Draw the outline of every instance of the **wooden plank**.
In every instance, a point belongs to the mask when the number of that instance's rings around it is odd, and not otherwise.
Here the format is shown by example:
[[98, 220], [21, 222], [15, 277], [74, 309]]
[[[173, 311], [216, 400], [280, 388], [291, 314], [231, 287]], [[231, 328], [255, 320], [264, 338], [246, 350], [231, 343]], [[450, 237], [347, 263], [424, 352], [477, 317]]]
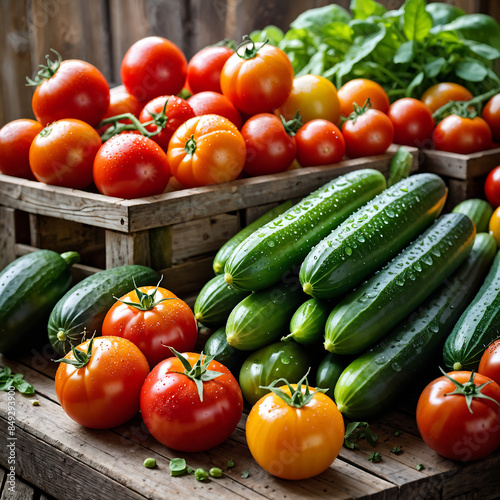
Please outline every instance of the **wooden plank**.
[[4, 487], [0, 496], [0, 500], [34, 500], [35, 496], [35, 491], [33, 487], [16, 477], [13, 487], [7, 482]]
[[459, 203], [467, 199], [476, 198], [485, 199], [484, 188], [484, 184], [486, 177], [485, 175], [477, 177], [471, 178], [467, 180], [462, 180], [450, 178], [444, 178], [449, 190], [447, 200], [444, 209], [446, 211], [450, 211]]
[[125, 234], [114, 231], [105, 230], [106, 254], [106, 269], [131, 264], [139, 264], [147, 266], [151, 265], [149, 241], [149, 235], [148, 231], [143, 231], [130, 234]]
[[0, 206], [0, 269], [2, 269], [16, 258], [15, 247], [15, 210], [8, 207]]

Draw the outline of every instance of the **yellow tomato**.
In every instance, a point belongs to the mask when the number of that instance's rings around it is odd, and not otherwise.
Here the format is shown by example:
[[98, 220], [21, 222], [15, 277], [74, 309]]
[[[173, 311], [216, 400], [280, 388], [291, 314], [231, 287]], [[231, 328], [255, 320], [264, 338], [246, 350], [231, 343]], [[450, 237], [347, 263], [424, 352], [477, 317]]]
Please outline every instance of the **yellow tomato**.
[[[246, 422], [246, 434], [248, 446], [254, 458], [260, 466], [272, 475], [285, 479], [306, 479], [321, 473], [329, 467], [338, 455], [343, 444], [345, 428], [342, 415], [331, 398], [320, 392], [316, 392], [310, 401], [300, 408], [288, 405], [281, 397], [272, 392], [262, 397], [253, 407]], [[283, 386], [281, 390], [290, 396], [289, 387]], [[297, 389], [297, 384], [291, 384], [293, 389]], [[311, 393], [316, 389], [310, 388]], [[305, 392], [304, 386], [301, 393]]]
[[496, 241], [498, 246], [500, 247], [500, 207], [497, 207], [493, 213], [490, 219], [489, 224], [489, 230], [490, 234], [494, 237]]
[[287, 100], [281, 107], [276, 110], [277, 115], [283, 115], [286, 120], [292, 119], [295, 113], [299, 111], [302, 117], [303, 123], [319, 118], [338, 124], [340, 116], [340, 106], [336, 88], [333, 83], [321, 76], [309, 74], [294, 78], [292, 91]]

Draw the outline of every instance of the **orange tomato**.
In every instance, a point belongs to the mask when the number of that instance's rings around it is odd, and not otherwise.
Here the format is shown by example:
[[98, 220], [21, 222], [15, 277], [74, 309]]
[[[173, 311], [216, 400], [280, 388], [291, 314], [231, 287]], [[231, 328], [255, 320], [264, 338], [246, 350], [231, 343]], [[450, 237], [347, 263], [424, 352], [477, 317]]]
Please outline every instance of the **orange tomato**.
[[382, 86], [374, 81], [367, 79], [360, 78], [351, 80], [343, 85], [338, 91], [338, 96], [340, 103], [340, 114], [347, 118], [354, 110], [353, 102], [362, 107], [368, 98], [370, 99], [371, 108], [387, 113], [390, 103], [387, 93]]
[[451, 82], [441, 82], [430, 87], [423, 93], [420, 99], [430, 109], [432, 113], [450, 101], [467, 101], [473, 98], [473, 94], [465, 87], [459, 84]]

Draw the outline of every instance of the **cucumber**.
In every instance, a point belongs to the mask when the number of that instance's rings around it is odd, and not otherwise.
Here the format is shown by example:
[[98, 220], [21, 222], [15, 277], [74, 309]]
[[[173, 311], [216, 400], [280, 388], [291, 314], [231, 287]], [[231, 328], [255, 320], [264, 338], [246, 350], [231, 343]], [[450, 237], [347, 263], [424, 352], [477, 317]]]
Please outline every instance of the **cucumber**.
[[485, 200], [475, 198], [466, 200], [456, 205], [452, 210], [453, 213], [462, 213], [469, 216], [475, 224], [477, 233], [488, 232], [489, 226], [489, 221], [493, 213], [493, 207]]
[[299, 266], [312, 247], [328, 234], [354, 211], [385, 189], [386, 185], [385, 177], [377, 170], [363, 169], [348, 173], [333, 180], [311, 194], [283, 214], [253, 233], [236, 247], [226, 263], [225, 270], [225, 281], [239, 288], [251, 291], [263, 289], [277, 283], [295, 266]]
[[232, 310], [226, 324], [226, 333], [228, 344], [240, 350], [255, 350], [280, 339], [288, 330], [291, 317], [305, 298], [300, 288], [298, 280], [294, 280], [289, 283], [282, 283], [254, 293], [246, 297], [237, 305]]
[[429, 228], [381, 270], [348, 295], [334, 308], [327, 321], [325, 329], [325, 349], [338, 354], [357, 354], [374, 344], [390, 331], [396, 324], [408, 315], [456, 270], [471, 251], [475, 234], [475, 228], [470, 218], [462, 214], [447, 214], [442, 216]]
[[311, 298], [300, 305], [293, 315], [290, 322], [290, 333], [280, 340], [288, 340], [292, 339], [301, 344], [312, 344], [316, 342], [321, 341], [324, 334], [324, 330], [327, 318], [331, 311], [332, 307], [327, 303], [319, 299]]
[[481, 357], [486, 348], [495, 340], [500, 337], [500, 250], [496, 256], [481, 288], [458, 321], [445, 343], [443, 353], [444, 362], [447, 368], [455, 370], [468, 370], [477, 369]]
[[227, 343], [225, 327], [221, 327], [214, 332], [207, 340], [203, 349], [203, 353], [206, 355], [215, 355], [214, 359], [222, 364], [231, 371], [234, 376], [238, 377], [239, 372], [244, 361], [248, 358], [249, 354], [247, 351], [242, 351], [234, 348]]
[[115, 297], [120, 297], [134, 289], [134, 281], [137, 286], [156, 285], [159, 278], [158, 274], [151, 268], [139, 265], [125, 265], [101, 271], [89, 276], [74, 286], [57, 302], [50, 315], [48, 325], [48, 334], [50, 342], [58, 354], [63, 356], [71, 349], [71, 345], [77, 345], [87, 338], [93, 335], [100, 335], [103, 321], [107, 312], [116, 301]]
[[385, 264], [430, 225], [439, 215], [443, 208], [448, 190], [443, 180], [435, 174], [425, 173], [407, 178], [388, 188], [354, 213], [310, 251], [301, 265], [300, 279], [304, 292], [315, 297], [328, 299], [344, 295]]
[[51, 311], [57, 302], [70, 288], [72, 280], [70, 269], [71, 265], [79, 261], [79, 254], [75, 252], [67, 252], [62, 254], [49, 250], [38, 250], [19, 257], [4, 268], [0, 273], [0, 352], [6, 353], [19, 351], [24, 348], [29, 350], [33, 347], [32, 343], [38, 341], [40, 325], [46, 324]]
[[366, 419], [386, 411], [397, 395], [414, 382], [427, 367], [434, 357], [440, 356], [444, 342], [462, 313], [467, 307], [484, 280], [496, 253], [496, 244], [494, 238], [486, 233], [481, 233], [476, 236], [471, 253], [459, 268], [445, 283], [429, 296], [421, 306], [377, 345], [351, 362], [342, 373], [335, 387], [334, 397], [340, 412], [353, 419]]
[[213, 269], [216, 275], [224, 272], [224, 267], [227, 260], [238, 245], [252, 233], [289, 209], [294, 204], [289, 200], [275, 207], [242, 229], [222, 246], [214, 257], [213, 264]]
[[328, 389], [325, 394], [334, 400], [334, 389], [338, 379], [348, 364], [347, 360], [351, 358], [339, 356], [333, 353], [328, 352], [324, 357], [317, 368], [316, 377], [316, 387], [321, 388]]
[[232, 309], [251, 292], [239, 290], [229, 286], [225, 281], [223, 275], [217, 275], [205, 284], [196, 299], [194, 306], [194, 313], [197, 320], [205, 326], [212, 328], [222, 326], [227, 320]]

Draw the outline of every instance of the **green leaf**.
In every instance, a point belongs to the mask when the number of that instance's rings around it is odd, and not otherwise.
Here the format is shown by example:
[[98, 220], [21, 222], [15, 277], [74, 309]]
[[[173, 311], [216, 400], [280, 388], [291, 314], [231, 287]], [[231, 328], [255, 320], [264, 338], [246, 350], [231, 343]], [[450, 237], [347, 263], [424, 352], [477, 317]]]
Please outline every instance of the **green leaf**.
[[241, 476], [244, 479], [248, 478], [249, 476], [250, 475], [248, 470], [243, 470]]
[[427, 36], [433, 25], [432, 17], [426, 10], [426, 0], [406, 0], [403, 6], [404, 10], [403, 21], [403, 32], [408, 40], [423, 41]]
[[398, 446], [393, 447], [390, 451], [391, 453], [398, 454], [402, 452], [401, 448]]
[[269, 25], [262, 30], [257, 30], [250, 33], [250, 38], [255, 42], [263, 42], [267, 39], [270, 45], [276, 46], [280, 43], [284, 36], [284, 32], [278, 27], [273, 25]]
[[346, 427], [344, 438], [344, 446], [350, 449], [354, 449], [358, 447], [356, 443], [359, 439], [365, 439], [373, 446], [375, 446], [378, 436], [369, 426], [367, 422], [350, 422]]
[[418, 471], [420, 471], [426, 468], [424, 466], [423, 464], [417, 464], [416, 469]]
[[12, 375], [12, 371], [10, 367], [7, 366], [0, 371], [0, 380], [9, 379], [10, 379]]
[[34, 394], [35, 390], [33, 386], [23, 379], [24, 376], [22, 374], [18, 373], [13, 374], [11, 368], [7, 366], [0, 371], [0, 390], [5, 391], [9, 391], [13, 387], [23, 394], [30, 395]]
[[413, 59], [415, 55], [416, 49], [416, 44], [412, 39], [400, 45], [394, 56], [393, 61], [396, 64], [401, 64], [410, 63]]
[[226, 464], [228, 468], [230, 468], [234, 467], [235, 464], [233, 459], [229, 459]]
[[455, 19], [466, 14], [464, 10], [454, 6], [440, 2], [434, 2], [426, 5], [426, 11], [431, 15], [433, 22], [434, 26], [440, 25], [444, 25], [449, 23]]
[[350, 9], [353, 13], [355, 19], [365, 19], [371, 16], [382, 16], [387, 10], [384, 6], [377, 2], [373, 0], [352, 0], [350, 5]]
[[429, 78], [433, 78], [439, 75], [446, 64], [446, 59], [442, 57], [439, 57], [430, 59], [425, 65], [424, 68], [425, 75]]
[[20, 379], [13, 379], [12, 384], [20, 393], [28, 395], [31, 395], [35, 393], [35, 390], [33, 386], [24, 380]]
[[378, 452], [373, 452], [368, 458], [368, 460], [374, 462], [372, 463], [377, 463], [381, 461], [382, 459], [382, 457], [380, 453]]
[[464, 44], [473, 52], [478, 55], [488, 60], [494, 60], [500, 57], [500, 51], [497, 49], [489, 45], [469, 40], [464, 40]]
[[364, 433], [365, 438], [369, 444], [373, 447], [375, 447], [377, 442], [378, 436], [367, 424]]
[[307, 10], [298, 16], [290, 25], [291, 28], [296, 29], [306, 29], [314, 33], [320, 33], [323, 26], [329, 23], [334, 22], [348, 23], [351, 19], [351, 17], [347, 10], [335, 4], [332, 4], [317, 8]]
[[182, 475], [187, 472], [187, 465], [185, 459], [181, 458], [174, 458], [170, 460], [169, 467], [171, 476], [178, 476]]
[[488, 74], [488, 70], [481, 61], [473, 60], [469, 59], [469, 60], [458, 62], [455, 68], [455, 73], [458, 77], [463, 79], [467, 81], [476, 82], [481, 82], [485, 79]]
[[420, 85], [421, 85], [424, 79], [424, 72], [422, 71], [415, 76], [408, 86], [406, 92], [407, 97], [411, 97], [416, 88]]

